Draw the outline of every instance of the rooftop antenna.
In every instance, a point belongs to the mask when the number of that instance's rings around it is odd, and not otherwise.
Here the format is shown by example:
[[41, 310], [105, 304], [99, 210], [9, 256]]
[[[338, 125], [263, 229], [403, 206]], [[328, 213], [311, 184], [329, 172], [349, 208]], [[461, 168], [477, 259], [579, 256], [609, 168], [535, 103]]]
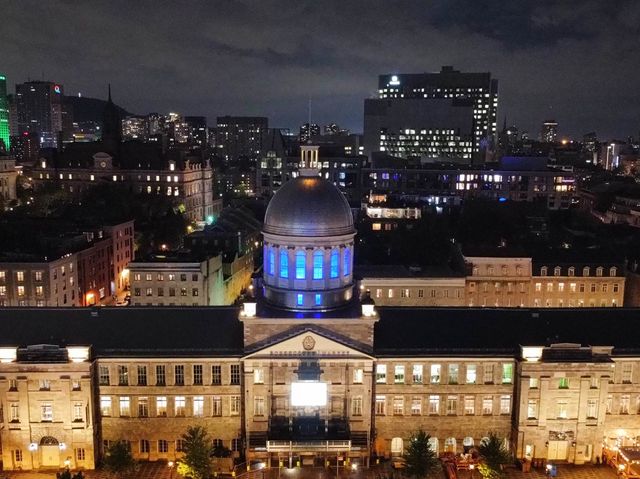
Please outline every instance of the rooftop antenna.
[[308, 101], [308, 134], [307, 143], [311, 145], [311, 120], [312, 116], [311, 111], [311, 98], [309, 98]]

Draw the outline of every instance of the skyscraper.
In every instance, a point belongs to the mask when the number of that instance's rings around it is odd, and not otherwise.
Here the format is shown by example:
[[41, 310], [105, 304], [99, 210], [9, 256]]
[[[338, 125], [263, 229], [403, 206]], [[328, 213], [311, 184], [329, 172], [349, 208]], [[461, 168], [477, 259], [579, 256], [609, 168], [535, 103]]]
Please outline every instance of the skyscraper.
[[[387, 74], [379, 76], [378, 99], [365, 100], [365, 152], [385, 151], [398, 156], [425, 156], [429, 157], [448, 156], [468, 153], [466, 143], [471, 142], [471, 153], [477, 158], [482, 149], [494, 143], [497, 126], [498, 80], [491, 77], [491, 73], [464, 73], [445, 65], [439, 73], [403, 74]], [[471, 124], [472, 135], [470, 139], [464, 138], [464, 130]]]
[[10, 134], [9, 109], [6, 88], [6, 77], [2, 74], [0, 74], [0, 151], [4, 150], [9, 152], [10, 146], [10, 140], [9, 142]]
[[557, 121], [553, 120], [546, 120], [543, 124], [541, 130], [540, 137], [540, 141], [552, 143], [556, 141], [557, 137], [557, 131], [558, 125]]
[[261, 156], [263, 139], [267, 136], [268, 131], [268, 119], [265, 117], [246, 117], [225, 116], [217, 118], [216, 143], [217, 154], [222, 158], [225, 163], [233, 165], [238, 159], [242, 158], [255, 160]]
[[62, 131], [63, 117], [63, 85], [45, 81], [31, 81], [21, 84], [16, 84], [16, 102], [18, 122], [18, 134], [35, 132], [39, 135], [41, 146], [46, 147], [56, 147], [58, 133]]

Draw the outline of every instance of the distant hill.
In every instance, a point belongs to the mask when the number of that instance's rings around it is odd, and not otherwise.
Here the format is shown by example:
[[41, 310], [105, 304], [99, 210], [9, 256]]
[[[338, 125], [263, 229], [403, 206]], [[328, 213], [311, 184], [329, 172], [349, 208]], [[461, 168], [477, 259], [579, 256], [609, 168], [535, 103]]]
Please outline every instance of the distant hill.
[[[73, 111], [73, 118], [75, 122], [81, 122], [92, 121], [100, 123], [102, 122], [102, 115], [107, 102], [105, 100], [93, 98], [72, 96], [65, 96], [64, 99], [65, 104], [72, 105]], [[118, 106], [119, 111], [122, 118], [131, 114], [124, 109]]]

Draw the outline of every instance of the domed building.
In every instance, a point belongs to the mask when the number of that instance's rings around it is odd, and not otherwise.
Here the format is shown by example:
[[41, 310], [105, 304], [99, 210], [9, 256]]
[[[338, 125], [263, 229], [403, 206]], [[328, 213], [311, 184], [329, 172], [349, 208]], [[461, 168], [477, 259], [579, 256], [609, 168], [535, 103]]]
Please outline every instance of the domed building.
[[273, 197], [268, 206], [265, 216], [263, 232], [264, 240], [264, 271], [263, 276], [264, 296], [267, 302], [275, 306], [291, 310], [316, 311], [330, 310], [343, 306], [351, 300], [353, 293], [353, 250], [355, 231], [352, 213], [348, 202], [336, 186], [319, 176], [318, 163], [318, 148], [313, 146], [302, 146], [300, 175], [284, 184]]

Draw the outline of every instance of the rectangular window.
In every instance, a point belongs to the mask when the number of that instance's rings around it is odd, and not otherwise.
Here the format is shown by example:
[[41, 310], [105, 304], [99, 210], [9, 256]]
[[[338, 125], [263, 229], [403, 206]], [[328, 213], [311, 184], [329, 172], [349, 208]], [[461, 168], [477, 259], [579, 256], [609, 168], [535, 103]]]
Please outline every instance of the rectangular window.
[[178, 452], [184, 452], [184, 445], [185, 447], [184, 440], [182, 439], [177, 439], [175, 442], [175, 451]]
[[626, 384], [628, 384], [632, 383], [632, 381], [633, 363], [628, 362], [622, 363], [622, 382]]
[[230, 414], [233, 415], [239, 415], [240, 413], [241, 404], [241, 400], [240, 396], [231, 396], [230, 399]]
[[161, 453], [168, 453], [168, 441], [166, 440], [161, 439], [159, 440], [158, 441], [158, 452]]
[[254, 371], [254, 384], [264, 384], [264, 369], [262, 368], [255, 368]]
[[376, 364], [376, 383], [381, 384], [386, 384], [387, 380], [386, 376], [387, 372], [386, 365], [382, 364], [378, 364], [377, 366]]
[[127, 396], [123, 396], [119, 398], [119, 406], [120, 416], [125, 417], [131, 416], [130, 411], [130, 398]]
[[110, 383], [109, 369], [108, 366], [104, 365], [100, 365], [99, 368], [99, 385], [104, 385], [108, 386]]
[[446, 403], [447, 411], [447, 415], [457, 415], [457, 409], [458, 397], [454, 395], [449, 395], [447, 398], [447, 405]]
[[74, 402], [73, 409], [73, 421], [76, 422], [83, 422], [84, 420], [84, 407], [82, 402]]
[[222, 414], [222, 400], [220, 396], [213, 396], [212, 401], [212, 416], [221, 416]]
[[86, 453], [84, 448], [76, 448], [74, 449], [75, 453], [75, 457], [77, 461], [84, 461], [86, 456]]
[[15, 423], [19, 423], [20, 421], [19, 408], [19, 404], [14, 402], [10, 404], [10, 422]]
[[530, 389], [537, 389], [538, 387], [539, 382], [538, 378], [531, 377], [530, 379], [529, 377], [529, 385]]
[[21, 463], [23, 460], [23, 454], [21, 449], [14, 449], [16, 450], [12, 450], [12, 453], [14, 462], [19, 463]]
[[586, 417], [589, 419], [596, 419], [597, 417], [597, 400], [595, 399], [588, 399], [587, 402], [587, 408]]
[[394, 380], [395, 384], [404, 384], [405, 374], [405, 369], [404, 365], [395, 365]]
[[118, 368], [118, 385], [121, 386], [127, 386], [128, 384], [128, 368], [127, 366], [119, 365]]
[[511, 396], [509, 395], [502, 395], [500, 399], [500, 414], [510, 414], [511, 410]]
[[439, 414], [440, 404], [440, 396], [438, 395], [430, 395], [429, 398], [429, 414], [432, 415], [437, 415]]
[[404, 413], [404, 397], [402, 396], [395, 396], [393, 399], [393, 414], [396, 415], [403, 415]]
[[352, 402], [351, 403], [352, 407], [351, 412], [352, 412], [352, 416], [361, 416], [362, 414], [362, 398], [361, 396], [357, 396], [352, 398]]
[[448, 369], [448, 380], [449, 384], [458, 384], [458, 378], [459, 368], [458, 364], [449, 364]]
[[138, 417], [149, 417], [148, 399], [147, 397], [139, 397], [138, 400]]
[[466, 367], [466, 383], [469, 384], [474, 384], [476, 383], [477, 373], [476, 365], [472, 364], [467, 364]]
[[323, 278], [323, 265], [324, 259], [322, 251], [318, 251], [314, 252], [313, 257], [313, 279], [315, 280]]
[[141, 365], [137, 366], [137, 384], [140, 386], [146, 386], [147, 384], [147, 367], [144, 365]]
[[193, 399], [193, 416], [196, 417], [200, 417], [204, 416], [204, 397], [202, 396], [194, 396]]
[[566, 419], [568, 416], [568, 404], [567, 400], [563, 399], [561, 399], [557, 401], [557, 417], [560, 418]]
[[465, 396], [464, 409], [464, 414], [467, 415], [474, 415], [475, 413], [475, 397], [473, 396]]
[[101, 396], [100, 399], [100, 405], [101, 415], [104, 416], [111, 416], [111, 397], [107, 396]]
[[150, 441], [145, 439], [141, 439], [140, 442], [140, 453], [149, 453], [150, 451]]
[[492, 415], [493, 413], [493, 397], [491, 396], [487, 396], [483, 397], [482, 407], [483, 415]]
[[50, 381], [49, 379], [40, 379], [39, 382], [39, 389], [43, 391], [47, 391], [50, 390], [51, 386]]
[[620, 398], [620, 414], [629, 414], [630, 399], [630, 395], [622, 395]]
[[51, 403], [47, 402], [48, 403], [42, 403], [41, 406], [41, 421], [44, 422], [52, 422], [53, 420], [53, 407]]
[[166, 384], [166, 373], [165, 366], [163, 365], [157, 365], [156, 368], [156, 385], [159, 386], [165, 386]]
[[167, 398], [164, 396], [158, 396], [156, 399], [156, 415], [159, 417], [166, 417], [167, 415]]
[[422, 413], [422, 401], [421, 397], [417, 396], [416, 396], [412, 398], [411, 407], [411, 415], [421, 415]]
[[527, 416], [528, 419], [536, 419], [538, 416], [538, 403], [537, 399], [529, 399], [528, 401]]
[[174, 375], [175, 385], [180, 386], [184, 385], [184, 365], [175, 365], [174, 368]]
[[186, 400], [184, 396], [176, 396], [174, 400], [174, 412], [176, 417], [184, 417], [186, 413]]
[[611, 414], [613, 409], [613, 397], [610, 393], [607, 397], [606, 404], [606, 414]]
[[502, 383], [505, 384], [511, 384], [513, 380], [513, 364], [509, 363], [506, 363], [502, 365]]
[[386, 413], [386, 396], [382, 395], [377, 395], [375, 398], [375, 414], [378, 415], [385, 415]]
[[364, 376], [364, 372], [362, 368], [355, 368], [353, 371], [353, 384], [363, 384]]
[[220, 385], [222, 384], [222, 380], [221, 367], [220, 365], [212, 365], [212, 385]]
[[414, 384], [422, 384], [423, 382], [423, 365], [421, 364], [414, 364], [412, 370], [412, 379]]
[[230, 365], [230, 384], [233, 385], [239, 385], [240, 383], [240, 365], [238, 364], [234, 364]]
[[430, 381], [433, 385], [434, 384], [440, 383], [441, 371], [441, 365], [437, 364], [432, 364], [430, 368]]
[[559, 378], [559, 389], [568, 389], [569, 387], [569, 382], [568, 378]]
[[306, 251], [297, 251], [295, 255], [295, 263], [296, 279], [305, 279], [306, 275]]

